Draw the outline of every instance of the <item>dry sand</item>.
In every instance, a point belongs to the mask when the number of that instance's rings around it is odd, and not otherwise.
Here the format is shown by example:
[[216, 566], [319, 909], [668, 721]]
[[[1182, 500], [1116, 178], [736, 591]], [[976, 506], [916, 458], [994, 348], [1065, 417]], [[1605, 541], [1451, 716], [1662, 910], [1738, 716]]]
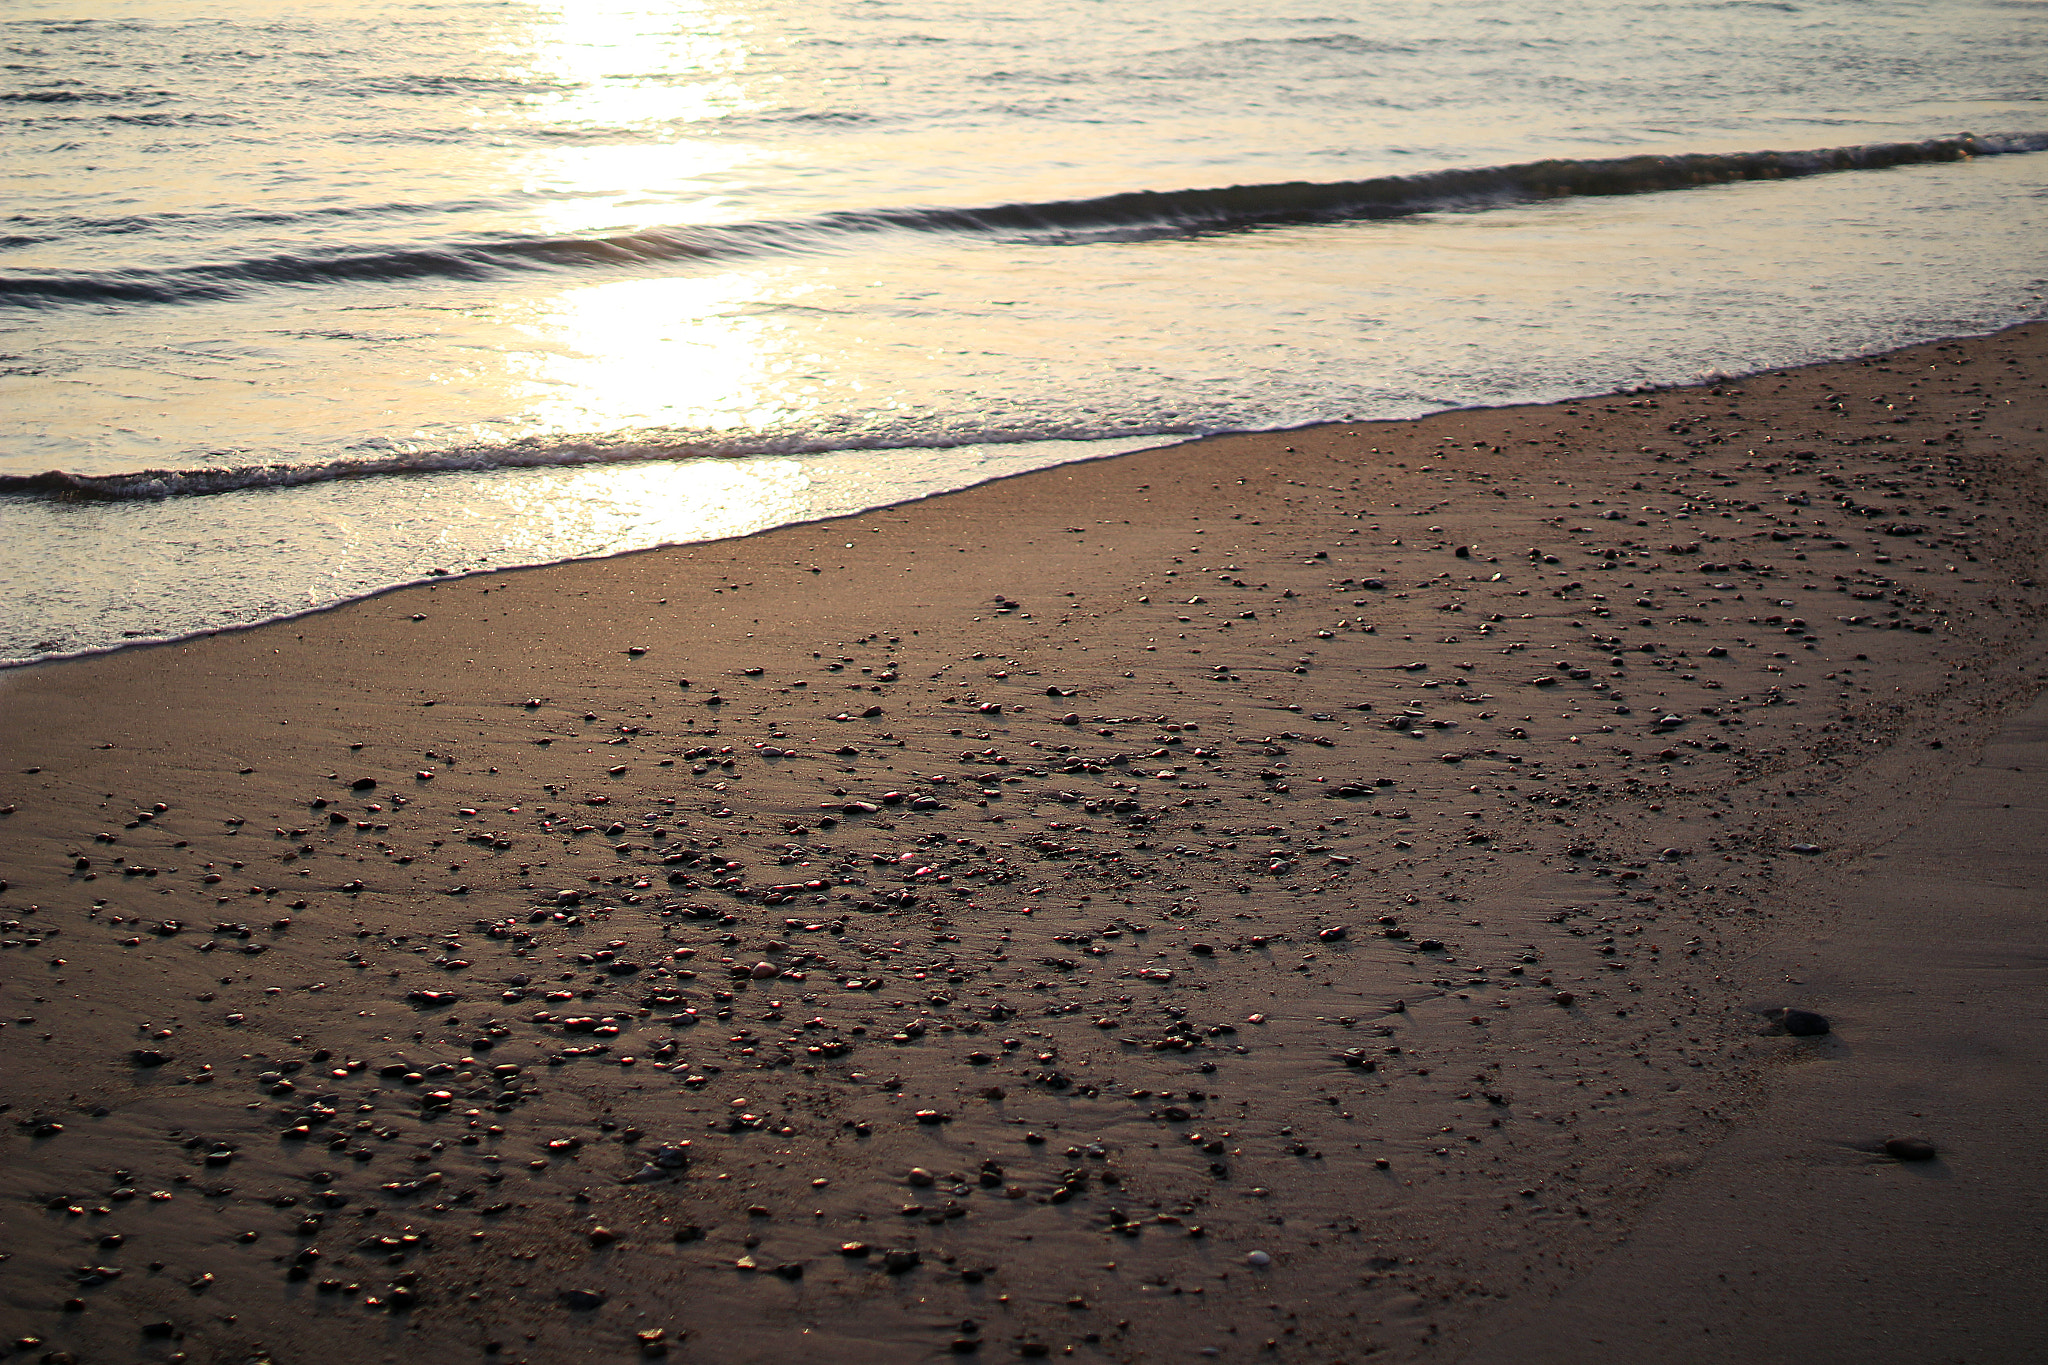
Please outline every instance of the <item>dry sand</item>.
[[[1044, 472], [906, 507], [729, 542], [417, 587], [283, 625], [0, 676], [0, 1102], [0, 1328], [27, 1360], [632, 1360], [915, 1360], [954, 1352], [1111, 1360], [2037, 1359], [2042, 1349], [2042, 723], [2040, 638], [2048, 327], [1703, 387], [1214, 441]], [[1831, 1035], [1788, 1037], [1764, 1011], [1789, 1005], [1832, 1016]], [[1933, 1142], [1931, 1162], [1884, 1156], [1888, 1137]]]

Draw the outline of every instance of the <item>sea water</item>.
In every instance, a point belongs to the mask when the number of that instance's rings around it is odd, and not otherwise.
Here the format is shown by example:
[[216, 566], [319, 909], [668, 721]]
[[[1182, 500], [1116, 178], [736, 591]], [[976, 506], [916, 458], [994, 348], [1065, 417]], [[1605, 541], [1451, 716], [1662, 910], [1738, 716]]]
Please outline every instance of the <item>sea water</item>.
[[0, 660], [18, 661], [273, 619], [421, 578], [741, 534], [1205, 433], [1538, 400], [1847, 355], [2041, 317], [2048, 266], [2048, 5], [2035, 0], [1835, 0], [1463, 5], [1406, 0], [946, 0], [485, 0], [222, 3], [14, 0], [0, 32]]

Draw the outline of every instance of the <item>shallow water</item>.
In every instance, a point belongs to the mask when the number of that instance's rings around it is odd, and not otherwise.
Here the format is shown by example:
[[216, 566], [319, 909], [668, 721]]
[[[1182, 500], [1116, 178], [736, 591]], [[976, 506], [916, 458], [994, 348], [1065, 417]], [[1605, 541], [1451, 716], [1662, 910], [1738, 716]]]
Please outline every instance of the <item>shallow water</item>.
[[[16, 6], [0, 29], [10, 68], [0, 107], [14, 146], [0, 252], [0, 574], [0, 658], [19, 659], [268, 619], [425, 576], [735, 534], [1189, 434], [1537, 399], [1848, 354], [2040, 316], [2048, 265], [2039, 6], [1999, 3], [1346, 6], [1313, 4], [753, 4], [278, 4], [256, 19], [178, 5]], [[1852, 149], [1827, 157], [1756, 158], [1767, 150]]]

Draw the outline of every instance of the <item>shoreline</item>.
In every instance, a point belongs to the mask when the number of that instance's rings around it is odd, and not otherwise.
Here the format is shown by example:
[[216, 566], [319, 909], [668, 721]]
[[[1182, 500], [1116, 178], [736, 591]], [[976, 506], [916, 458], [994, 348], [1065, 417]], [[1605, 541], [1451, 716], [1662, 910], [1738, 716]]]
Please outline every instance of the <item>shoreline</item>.
[[[1827, 1004], [1754, 970], [1777, 946], [1853, 912], [1846, 870], [1916, 822], [1997, 720], [2040, 691], [2044, 325], [1686, 388], [1201, 440], [1055, 467], [868, 512], [715, 541], [419, 583], [259, 627], [13, 669], [0, 681], [6, 1010], [5, 1319], [84, 1360], [136, 1349], [250, 1351], [339, 1360], [425, 1347], [509, 1360], [631, 1359], [650, 1330], [673, 1357], [774, 1358], [796, 1341], [850, 1360], [1034, 1348], [1081, 1357], [1460, 1358], [1511, 1317], [1569, 1292], [1728, 1138], [1751, 1132], [1805, 1043], [1766, 1032], [1760, 1007]], [[1930, 1313], [1929, 1340], [1972, 1329]]]
[[[1767, 368], [1735, 375], [1716, 372], [1695, 383], [1659, 383], [1588, 392], [1556, 400], [1447, 408], [1413, 417], [1323, 420], [1287, 427], [1170, 437], [1164, 443], [1078, 457], [1053, 464], [991, 474], [979, 481], [849, 510], [834, 510], [741, 533], [679, 540], [532, 563], [471, 568], [382, 586], [358, 594], [251, 621], [229, 623], [173, 635], [132, 639], [21, 658], [0, 658], [0, 677], [18, 669], [102, 657], [130, 650], [182, 644], [219, 635], [276, 626], [398, 592], [495, 574], [601, 561], [692, 546], [743, 541], [789, 527], [814, 526], [918, 503], [1061, 468], [1219, 440], [1274, 439], [1331, 428], [1376, 427], [1467, 416], [1504, 413], [1746, 382], [1825, 364], [1856, 364], [1909, 348], [1891, 348], [1825, 361]], [[562, 468], [631, 468], [729, 458], [688, 454], [619, 462], [594, 459], [589, 466], [570, 464]], [[1934, 338], [1914, 346], [1936, 346], [1965, 341], [1987, 341], [2043, 323], [2022, 320], [1988, 332]], [[854, 450], [824, 450], [787, 454], [765, 453], [736, 459], [814, 459], [860, 453]], [[416, 475], [429, 477], [449, 472], [472, 473], [512, 472], [530, 466], [516, 464], [451, 471], [422, 468]], [[136, 479], [166, 471], [144, 470], [107, 478]], [[973, 443], [961, 449], [1003, 448], [1003, 443]], [[1063, 440], [1017, 442], [1021, 445], [1068, 444]], [[213, 497], [239, 489], [182, 496]], [[1084, 444], [1118, 437], [1077, 438]], [[305, 486], [325, 487], [324, 479]], [[400, 473], [388, 477], [406, 478], [416, 474]]]

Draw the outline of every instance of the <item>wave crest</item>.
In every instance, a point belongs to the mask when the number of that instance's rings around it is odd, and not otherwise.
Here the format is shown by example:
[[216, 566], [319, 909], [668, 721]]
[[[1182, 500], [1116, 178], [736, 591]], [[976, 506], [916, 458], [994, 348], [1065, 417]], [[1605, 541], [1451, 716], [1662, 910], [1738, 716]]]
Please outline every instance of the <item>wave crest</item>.
[[187, 267], [97, 273], [0, 276], [0, 306], [46, 309], [83, 304], [178, 304], [220, 299], [262, 288], [429, 279], [472, 280], [520, 270], [613, 269], [845, 249], [862, 238], [886, 233], [1014, 236], [1064, 242], [1186, 235], [1292, 224], [1398, 218], [1439, 211], [1484, 209], [1561, 198], [1636, 194], [2048, 150], [2048, 133], [1964, 134], [1945, 138], [1811, 150], [1567, 159], [1335, 182], [1293, 182], [1115, 194], [1096, 198], [989, 206], [879, 209], [764, 222], [664, 227], [599, 237], [524, 238], [422, 245], [414, 248], [291, 253]]

